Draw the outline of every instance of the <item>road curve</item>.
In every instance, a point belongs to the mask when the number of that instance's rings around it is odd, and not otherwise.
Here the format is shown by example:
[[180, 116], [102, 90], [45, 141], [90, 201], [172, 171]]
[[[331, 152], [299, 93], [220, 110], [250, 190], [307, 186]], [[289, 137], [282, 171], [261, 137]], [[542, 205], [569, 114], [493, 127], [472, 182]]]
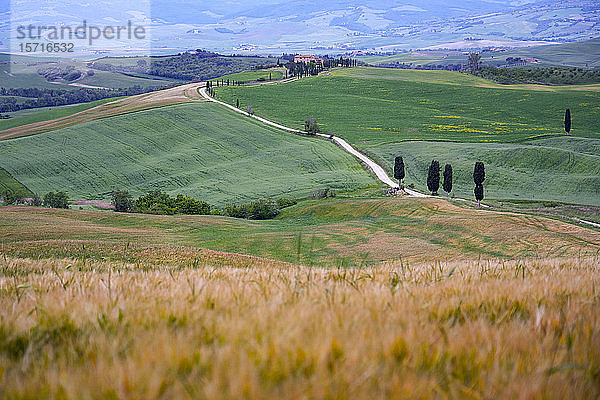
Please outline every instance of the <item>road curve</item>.
[[[382, 167], [372, 160], [352, 147], [351, 145], [341, 138], [324, 134], [317, 134], [317, 136], [329, 139], [336, 143], [345, 150], [359, 159], [372, 170], [380, 181], [392, 188], [398, 188], [398, 186], [387, 174]], [[305, 132], [284, 126], [260, 117], [254, 115], [250, 115], [246, 112], [228, 104], [215, 99], [208, 94], [206, 88], [204, 87], [199, 90], [201, 95], [208, 100], [224, 106], [236, 112], [250, 117], [270, 126], [289, 132], [294, 133], [305, 134]], [[426, 195], [407, 188], [405, 188], [406, 193], [413, 197], [430, 197]]]

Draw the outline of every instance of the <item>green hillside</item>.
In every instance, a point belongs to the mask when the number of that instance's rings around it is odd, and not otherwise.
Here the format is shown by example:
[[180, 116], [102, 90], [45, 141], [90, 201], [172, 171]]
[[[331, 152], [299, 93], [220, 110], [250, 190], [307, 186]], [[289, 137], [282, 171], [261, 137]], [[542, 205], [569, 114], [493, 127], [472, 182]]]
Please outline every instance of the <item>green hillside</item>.
[[20, 182], [13, 177], [9, 172], [4, 169], [0, 167], [0, 197], [3, 192], [7, 190], [19, 195], [24, 196], [29, 196], [33, 193], [25, 186]]
[[538, 59], [542, 62], [548, 64], [562, 66], [572, 66], [584, 68], [595, 68], [600, 67], [600, 38], [596, 38], [585, 41], [561, 44], [557, 45], [541, 46], [510, 51], [513, 56], [526, 57], [532, 57]]
[[[391, 70], [371, 68], [333, 70], [331, 75], [304, 79], [283, 85], [256, 87], [226, 87], [217, 89], [218, 97], [233, 104], [239, 97], [241, 106], [252, 105], [257, 114], [299, 129], [306, 118], [316, 118], [324, 132], [331, 130], [388, 167], [392, 166], [395, 155], [403, 155], [407, 161], [408, 181], [425, 191], [427, 168], [434, 157], [443, 164], [449, 162], [455, 167], [456, 195], [472, 198], [472, 169], [475, 161], [483, 161], [488, 165], [487, 198], [551, 200], [596, 205], [600, 204], [600, 129], [597, 122], [600, 118], [600, 92], [591, 86], [551, 87], [528, 85], [503, 86], [468, 75], [444, 71]], [[573, 130], [568, 138], [563, 131], [564, 110], [569, 106], [573, 116]]]
[[253, 221], [217, 216], [154, 216], [96, 211], [56, 210], [33, 208], [0, 207], [0, 229], [5, 232], [3, 252], [14, 257], [43, 258], [81, 258], [84, 243], [87, 257], [135, 262], [158, 256], [157, 262], [181, 265], [193, 260], [200, 249], [251, 255], [306, 265], [349, 266], [362, 266], [383, 261], [403, 260], [412, 263], [456, 260], [533, 258], [596, 255], [600, 241], [600, 232], [536, 216], [463, 208], [442, 199], [390, 198], [341, 198], [302, 202], [286, 209], [275, 220]]
[[454, 194], [458, 197], [473, 199], [473, 169], [475, 161], [483, 161], [486, 165], [485, 197], [500, 199], [520, 199], [549, 200], [579, 204], [600, 205], [600, 139], [562, 139], [534, 141], [527, 145], [518, 144], [458, 143], [420, 141], [405, 142], [374, 147], [369, 150], [389, 165], [393, 165], [395, 155], [403, 155], [407, 174], [406, 183], [426, 192], [427, 172], [432, 159], [438, 160], [443, 170], [445, 164], [450, 163], [453, 167]]
[[597, 122], [600, 117], [600, 91], [572, 90], [562, 87], [553, 88], [503, 87], [481, 79], [458, 73], [443, 71], [422, 71], [359, 68], [333, 71], [332, 76], [308, 78], [283, 85], [256, 87], [226, 87], [217, 89], [218, 97], [233, 105], [239, 99], [241, 106], [252, 105], [257, 115], [273, 119], [295, 128], [302, 128], [304, 119], [314, 118], [323, 125], [323, 131], [332, 130], [338, 135], [360, 146], [395, 142], [416, 139], [464, 142], [516, 142], [542, 135], [561, 133], [565, 108], [571, 108], [573, 116], [573, 135], [585, 137], [600, 137]]
[[242, 82], [257, 81], [262, 78], [262, 80], [269, 80], [269, 76], [273, 80], [278, 80], [282, 79], [283, 75], [283, 70], [280, 69], [276, 70], [261, 69], [263, 70], [256, 70], [250, 71], [231, 74], [223, 76], [218, 78], [212, 79], [212, 81], [231, 80], [238, 82]]
[[17, 56], [0, 53], [0, 87], [9, 88], [30, 88], [63, 89], [67, 90], [79, 88], [66, 82], [54, 83], [48, 82], [38, 71], [51, 67], [60, 68], [72, 67], [83, 74], [80, 78], [72, 82], [81, 85], [110, 88], [123, 88], [136, 86], [145, 87], [157, 87], [178, 82], [178, 80], [152, 76], [145, 76], [141, 74], [127, 74], [116, 71], [109, 71], [93, 70], [89, 68], [87, 62], [82, 60], [74, 60], [59, 58], [52, 58], [29, 56]]
[[114, 188], [129, 189], [135, 196], [153, 189], [162, 189], [174, 194], [180, 192], [194, 196], [215, 205], [266, 197], [284, 196], [302, 198], [317, 189], [329, 187], [339, 191], [351, 190], [372, 186], [375, 182], [353, 157], [325, 140], [305, 138], [270, 128], [215, 104], [196, 103], [161, 108], [103, 119], [43, 134], [0, 142], [0, 158], [2, 166], [32, 190], [39, 193], [60, 189], [68, 192], [72, 198], [102, 198]]

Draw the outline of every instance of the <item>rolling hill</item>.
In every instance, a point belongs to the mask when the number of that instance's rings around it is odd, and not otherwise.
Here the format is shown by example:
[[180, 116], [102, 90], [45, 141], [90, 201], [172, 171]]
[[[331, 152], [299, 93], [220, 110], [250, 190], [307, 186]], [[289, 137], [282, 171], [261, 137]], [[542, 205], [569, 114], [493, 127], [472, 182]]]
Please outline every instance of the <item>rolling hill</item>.
[[0, 228], [5, 232], [3, 243], [5, 255], [22, 258], [81, 258], [84, 245], [86, 258], [131, 262], [136, 260], [153, 264], [179, 264], [193, 261], [200, 249], [249, 255], [306, 265], [356, 267], [400, 260], [412, 263], [431, 263], [439, 261], [549, 258], [596, 255], [600, 247], [600, 232], [554, 220], [536, 216], [463, 208], [441, 199], [373, 198], [339, 198], [314, 201], [305, 201], [286, 209], [274, 220], [252, 221], [216, 216], [157, 216], [96, 211], [61, 210], [19, 207], [0, 207]]
[[[333, 70], [330, 75], [304, 79], [283, 85], [256, 87], [226, 87], [216, 89], [220, 100], [233, 104], [239, 99], [241, 106], [252, 105], [256, 114], [300, 130], [305, 119], [314, 118], [320, 123], [322, 132], [332, 131], [391, 168], [394, 155], [402, 155], [409, 160], [409, 182], [424, 190], [428, 164], [434, 159], [454, 164], [457, 178], [456, 194], [472, 197], [471, 175], [473, 162], [481, 160], [488, 164], [489, 179], [485, 182], [489, 197], [500, 198], [551, 200], [598, 205], [600, 197], [600, 178], [598, 164], [600, 137], [597, 121], [600, 116], [600, 93], [598, 85], [570, 86], [501, 85], [460, 73], [440, 71], [391, 70], [371, 68]], [[562, 135], [564, 110], [568, 106], [577, 118], [576, 126], [569, 137]]]
[[137, 196], [153, 189], [162, 189], [172, 194], [183, 193], [197, 197], [215, 206], [261, 198], [282, 196], [304, 198], [312, 191], [329, 187], [338, 191], [347, 191], [373, 186], [375, 182], [353, 157], [324, 140], [308, 139], [265, 127], [258, 123], [213, 104], [197, 103], [158, 108], [101, 119], [37, 135], [0, 142], [0, 153], [3, 167], [34, 192], [42, 194], [52, 190], [66, 190], [72, 198], [103, 198], [114, 189], [127, 189]]

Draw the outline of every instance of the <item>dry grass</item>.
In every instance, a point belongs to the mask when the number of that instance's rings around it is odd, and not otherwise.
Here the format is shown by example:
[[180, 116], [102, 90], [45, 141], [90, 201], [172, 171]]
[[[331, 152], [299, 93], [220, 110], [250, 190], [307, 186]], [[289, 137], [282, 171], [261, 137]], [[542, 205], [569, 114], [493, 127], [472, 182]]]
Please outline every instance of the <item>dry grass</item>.
[[160, 107], [196, 101], [204, 101], [198, 92], [198, 88], [204, 83], [193, 83], [168, 89], [127, 97], [111, 102], [74, 114], [49, 121], [42, 121], [7, 129], [0, 132], [0, 140], [11, 139], [55, 130], [99, 119]]
[[598, 398], [600, 394], [600, 260], [595, 258], [493, 263], [469, 262], [415, 266], [396, 263], [361, 269], [308, 268], [253, 258], [253, 267], [237, 268], [237, 256], [216, 254], [195, 262], [168, 267], [72, 260], [32, 260], [0, 257], [0, 398], [126, 398], [145, 399], [174, 398], [344, 398], [361, 399], [384, 398]]

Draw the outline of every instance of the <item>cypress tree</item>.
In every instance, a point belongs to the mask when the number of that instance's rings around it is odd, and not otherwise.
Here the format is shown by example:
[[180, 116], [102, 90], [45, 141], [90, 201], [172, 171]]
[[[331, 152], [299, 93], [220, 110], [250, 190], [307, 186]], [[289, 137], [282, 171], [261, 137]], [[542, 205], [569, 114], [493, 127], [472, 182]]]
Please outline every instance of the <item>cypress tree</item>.
[[451, 191], [452, 193], [453, 179], [453, 172], [452, 167], [450, 164], [446, 164], [445, 167], [443, 175], [444, 180], [442, 185], [443, 189], [447, 194], [448, 198]]
[[475, 188], [474, 191], [475, 197], [478, 202], [478, 207], [480, 207], [481, 200], [483, 200], [484, 196], [484, 192], [483, 183], [485, 179], [485, 168], [483, 162], [476, 162], [475, 165], [473, 176], [475, 184]]
[[569, 134], [571, 130], [571, 114], [570, 109], [566, 109], [564, 123], [565, 130], [567, 134]]
[[394, 171], [394, 178], [398, 180], [399, 182], [399, 189], [403, 189], [402, 181], [405, 177], [405, 168], [403, 160], [404, 159], [400, 156], [399, 156], [395, 158]]
[[485, 170], [484, 163], [482, 162], [477, 162], [476, 161], [473, 175], [474, 181], [476, 185], [482, 185], [485, 179]]
[[480, 203], [484, 198], [484, 190], [483, 185], [476, 185], [474, 191], [475, 197], [478, 202], [478, 207], [481, 207]]
[[427, 186], [432, 195], [436, 195], [439, 188], [440, 178], [440, 169], [439, 162], [433, 159], [429, 168], [427, 182]]

